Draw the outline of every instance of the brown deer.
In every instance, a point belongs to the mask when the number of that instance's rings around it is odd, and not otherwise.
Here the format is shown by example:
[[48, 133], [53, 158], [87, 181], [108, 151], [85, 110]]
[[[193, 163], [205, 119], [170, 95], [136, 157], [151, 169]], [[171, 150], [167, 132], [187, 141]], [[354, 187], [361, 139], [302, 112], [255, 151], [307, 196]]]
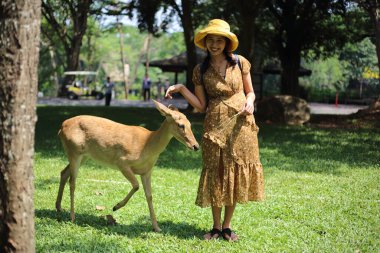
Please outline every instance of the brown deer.
[[85, 158], [89, 157], [106, 165], [119, 169], [133, 187], [124, 199], [113, 207], [114, 212], [115, 211], [126, 205], [129, 200], [132, 196], [140, 187], [135, 175], [140, 175], [145, 194], [147, 200], [154, 231], [158, 232], [160, 231], [153, 208], [151, 188], [151, 178], [152, 170], [161, 152], [163, 152], [173, 136], [179, 141], [192, 150], [198, 150], [199, 146], [191, 130], [191, 125], [186, 116], [173, 107], [168, 107], [154, 100], [157, 109], [166, 118], [159, 129], [156, 131], [150, 131], [142, 127], [123, 125], [104, 118], [83, 115], [71, 118], [63, 122], [58, 134], [60, 138], [68, 158], [69, 163], [61, 173], [60, 184], [56, 204], [57, 211], [61, 211], [61, 202], [64, 188], [69, 176], [71, 206], [70, 213], [72, 222], [75, 220], [74, 205], [74, 199], [75, 183], [79, 167]]

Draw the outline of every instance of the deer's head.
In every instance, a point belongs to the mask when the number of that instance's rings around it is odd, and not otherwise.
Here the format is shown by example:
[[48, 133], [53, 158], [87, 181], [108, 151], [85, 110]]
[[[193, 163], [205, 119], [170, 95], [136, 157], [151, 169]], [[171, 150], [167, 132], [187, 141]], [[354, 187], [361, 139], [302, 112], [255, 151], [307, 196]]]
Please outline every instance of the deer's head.
[[154, 100], [153, 100], [157, 108], [161, 115], [165, 116], [167, 121], [169, 124], [170, 131], [173, 136], [180, 142], [189, 148], [196, 151], [199, 149], [199, 145], [195, 138], [191, 129], [191, 124], [187, 118], [184, 114], [178, 111], [178, 109], [173, 106], [166, 107], [166, 106]]

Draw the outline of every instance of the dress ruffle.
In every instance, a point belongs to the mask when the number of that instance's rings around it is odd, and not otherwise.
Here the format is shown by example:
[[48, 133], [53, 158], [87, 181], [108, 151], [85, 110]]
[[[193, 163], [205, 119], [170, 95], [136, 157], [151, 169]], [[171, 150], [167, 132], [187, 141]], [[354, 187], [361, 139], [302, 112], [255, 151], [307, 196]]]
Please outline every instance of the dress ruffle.
[[242, 165], [235, 164], [231, 167], [225, 166], [223, 175], [222, 183], [219, 173], [214, 173], [215, 171], [210, 169], [203, 170], [201, 177], [196, 201], [196, 205], [202, 207], [215, 206], [219, 207], [226, 206], [231, 206], [237, 203], [243, 204], [252, 201], [260, 201], [264, 200], [264, 189], [263, 168], [261, 163], [250, 163], [252, 164]]

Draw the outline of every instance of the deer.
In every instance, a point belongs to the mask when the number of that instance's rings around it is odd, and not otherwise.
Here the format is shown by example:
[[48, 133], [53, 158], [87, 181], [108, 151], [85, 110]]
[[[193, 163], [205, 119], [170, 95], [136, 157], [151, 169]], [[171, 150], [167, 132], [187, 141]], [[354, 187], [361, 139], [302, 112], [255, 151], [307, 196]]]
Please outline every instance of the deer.
[[160, 232], [161, 230], [158, 225], [153, 206], [152, 199], [151, 180], [152, 170], [160, 155], [165, 149], [172, 138], [173, 137], [190, 149], [196, 151], [199, 149], [199, 145], [195, 138], [191, 129], [191, 124], [185, 115], [172, 106], [168, 107], [154, 100], [155, 105], [157, 109], [165, 119], [158, 130], [154, 131], [138, 126], [131, 126], [118, 123], [104, 118], [86, 115], [82, 115], [67, 119], [63, 122], [58, 134], [69, 162], [69, 164], [61, 171], [59, 188], [56, 203], [56, 210], [60, 213], [64, 188], [69, 178], [70, 192], [70, 218], [73, 223], [75, 219], [74, 204], [74, 195], [77, 175], [79, 167], [86, 159], [90, 158], [104, 165], [118, 169], [131, 184], [132, 188], [123, 200], [122, 200], [113, 207], [113, 212], [125, 206], [135, 192], [139, 191], [139, 183], [136, 177], [139, 174], [142, 183], [149, 209], [151, 221], [155, 232]]

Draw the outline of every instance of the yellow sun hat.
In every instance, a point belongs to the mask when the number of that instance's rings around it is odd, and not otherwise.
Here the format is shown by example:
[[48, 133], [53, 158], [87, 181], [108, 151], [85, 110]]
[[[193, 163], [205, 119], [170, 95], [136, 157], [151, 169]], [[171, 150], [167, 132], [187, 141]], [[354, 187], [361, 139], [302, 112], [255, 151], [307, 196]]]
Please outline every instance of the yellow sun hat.
[[209, 21], [207, 27], [199, 31], [195, 36], [194, 41], [195, 45], [204, 50], [206, 50], [204, 39], [209, 34], [224, 36], [230, 40], [230, 44], [228, 49], [226, 50], [230, 52], [231, 52], [236, 50], [238, 46], [239, 43], [237, 37], [234, 33], [230, 32], [230, 28], [229, 24], [225, 21], [220, 19], [214, 19]]

